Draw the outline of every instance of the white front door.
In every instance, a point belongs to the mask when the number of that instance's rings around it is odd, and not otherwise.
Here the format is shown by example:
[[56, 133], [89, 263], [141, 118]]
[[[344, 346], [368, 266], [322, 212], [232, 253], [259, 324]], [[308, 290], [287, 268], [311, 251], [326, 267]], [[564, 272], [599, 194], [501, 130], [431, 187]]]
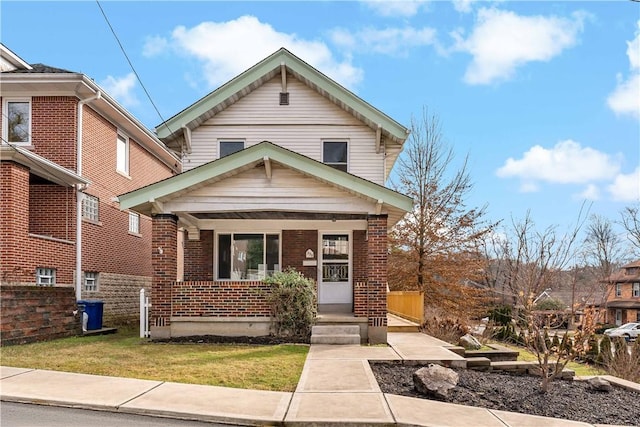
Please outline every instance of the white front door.
[[318, 302], [322, 305], [339, 305], [343, 307], [351, 309], [353, 301], [353, 296], [351, 272], [351, 253], [352, 251], [350, 233], [320, 233], [320, 255], [319, 259], [320, 263], [319, 273]]

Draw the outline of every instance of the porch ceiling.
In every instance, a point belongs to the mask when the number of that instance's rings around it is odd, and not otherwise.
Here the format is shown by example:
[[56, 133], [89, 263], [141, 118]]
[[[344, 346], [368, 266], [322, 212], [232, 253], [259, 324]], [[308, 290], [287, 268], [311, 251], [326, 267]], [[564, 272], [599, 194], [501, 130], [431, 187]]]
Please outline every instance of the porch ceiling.
[[271, 219], [294, 220], [362, 220], [367, 218], [367, 214], [340, 214], [326, 213], [304, 212], [263, 211], [254, 211], [250, 212], [220, 212], [194, 213], [190, 214], [195, 218], [204, 220], [219, 219], [262, 219], [266, 220]]

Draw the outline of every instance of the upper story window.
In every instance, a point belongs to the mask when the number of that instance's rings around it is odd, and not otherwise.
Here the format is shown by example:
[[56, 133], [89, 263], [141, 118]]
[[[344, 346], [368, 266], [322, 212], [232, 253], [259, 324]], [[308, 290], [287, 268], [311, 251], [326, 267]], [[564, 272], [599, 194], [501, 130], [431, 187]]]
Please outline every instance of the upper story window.
[[635, 282], [634, 284], [633, 282], [632, 295], [634, 297], [640, 297], [640, 282]]
[[347, 142], [343, 141], [323, 141], [323, 163], [324, 163], [336, 169], [346, 172], [348, 171], [348, 151]]
[[621, 297], [622, 293], [622, 284], [620, 283], [616, 283], [615, 294], [616, 297]]
[[139, 214], [135, 212], [129, 212], [129, 230], [127, 230], [131, 233], [139, 234], [140, 232], [140, 214]]
[[3, 122], [3, 140], [9, 143], [24, 145], [29, 145], [31, 142], [31, 101], [28, 99], [5, 99], [3, 105], [3, 114], [2, 118]]
[[56, 270], [52, 268], [36, 268], [36, 284], [40, 286], [51, 286], [55, 285], [56, 281]]
[[83, 218], [88, 219], [94, 221], [99, 221], [99, 199], [96, 197], [88, 194], [84, 194], [82, 200], [82, 214]]
[[129, 174], [129, 139], [121, 134], [117, 134], [116, 151], [116, 170], [127, 175]]
[[244, 149], [244, 141], [219, 141], [219, 152], [220, 154], [219, 159]]

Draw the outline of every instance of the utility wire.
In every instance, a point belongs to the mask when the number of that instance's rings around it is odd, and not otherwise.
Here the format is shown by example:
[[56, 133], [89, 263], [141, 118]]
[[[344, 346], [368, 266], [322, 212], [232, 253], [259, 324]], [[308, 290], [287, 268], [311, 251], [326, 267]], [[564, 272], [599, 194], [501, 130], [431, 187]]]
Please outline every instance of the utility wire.
[[162, 115], [157, 107], [139, 75], [132, 63], [121, 42], [109, 20], [99, 1], [100, 0], [96, 0], [96, 4], [97, 4], [105, 20], [118, 44], [128, 63], [130, 67], [134, 73], [137, 79], [144, 91], [146, 95], [162, 122], [168, 129], [173, 136], [174, 132], [170, 129]]

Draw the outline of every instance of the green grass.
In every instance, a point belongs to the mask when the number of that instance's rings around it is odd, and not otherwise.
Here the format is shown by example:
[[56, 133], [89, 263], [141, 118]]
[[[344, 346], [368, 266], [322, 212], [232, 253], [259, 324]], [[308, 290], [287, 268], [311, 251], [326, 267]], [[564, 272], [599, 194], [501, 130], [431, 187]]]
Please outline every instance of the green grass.
[[295, 391], [308, 351], [308, 345], [276, 345], [270, 346], [214, 344], [178, 344], [154, 343], [138, 338], [136, 330], [125, 330], [112, 335], [67, 338], [46, 342], [0, 348], [0, 363], [5, 366], [41, 369], [174, 382], [277, 391]]

